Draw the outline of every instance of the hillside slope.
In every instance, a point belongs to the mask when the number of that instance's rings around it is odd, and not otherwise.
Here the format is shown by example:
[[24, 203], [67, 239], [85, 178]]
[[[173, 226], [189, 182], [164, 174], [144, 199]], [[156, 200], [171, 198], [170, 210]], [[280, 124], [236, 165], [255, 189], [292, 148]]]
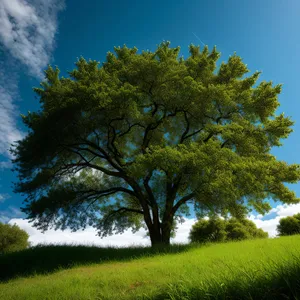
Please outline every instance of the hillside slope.
[[70, 269], [61, 270], [51, 274], [34, 276], [15, 279], [0, 284], [0, 299], [61, 299], [184, 299], [300, 299], [300, 236], [296, 236], [228, 243], [194, 247], [177, 254], [162, 254], [154, 256], [138, 258], [130, 261], [114, 261], [75, 267]]

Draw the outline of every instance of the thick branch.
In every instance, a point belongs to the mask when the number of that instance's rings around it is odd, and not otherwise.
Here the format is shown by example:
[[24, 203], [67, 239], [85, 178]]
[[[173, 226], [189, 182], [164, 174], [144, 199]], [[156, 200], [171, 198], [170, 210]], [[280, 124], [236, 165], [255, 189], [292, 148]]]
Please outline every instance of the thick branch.
[[[123, 192], [127, 193], [132, 196], [136, 197], [136, 194], [132, 191], [122, 187], [114, 187], [112, 188], [100, 191], [89, 189], [91, 190], [81, 191], [77, 191], [78, 194], [86, 194], [88, 195], [81, 196], [79, 200], [77, 201], [75, 205], [78, 204], [84, 200], [88, 200], [91, 201], [87, 207], [84, 212], [88, 211], [89, 207], [95, 203], [100, 198], [114, 194], [119, 192]], [[93, 198], [97, 197], [96, 198], [96, 199]]]
[[183, 140], [187, 140], [186, 139], [195, 135], [203, 130], [203, 128], [202, 128], [198, 130], [193, 133], [189, 134], [190, 135], [185, 136]]
[[108, 219], [112, 217], [114, 215], [118, 213], [127, 212], [132, 212], [142, 214], [144, 215], [144, 212], [141, 210], [129, 208], [123, 207], [120, 208], [109, 213], [105, 218], [104, 223], [108, 221]]
[[[150, 214], [149, 210], [148, 205], [152, 205], [147, 200], [143, 194], [143, 193], [140, 187], [133, 178], [129, 177], [124, 171], [123, 169], [117, 166], [116, 167], [121, 171], [119, 172], [114, 172], [100, 166], [92, 164], [88, 161], [79, 153], [79, 156], [86, 162], [82, 163], [78, 163], [70, 164], [65, 165], [66, 168], [69, 168], [83, 166], [90, 167], [97, 170], [101, 171], [106, 174], [110, 176], [113, 176], [124, 179], [133, 189], [135, 193], [135, 195], [139, 200], [145, 212], [145, 216], [149, 221], [150, 219]], [[107, 153], [103, 150], [104, 155], [106, 156], [109, 161], [111, 160], [110, 156], [106, 154]], [[102, 150], [100, 147], [96, 147], [101, 151]], [[74, 150], [70, 149], [68, 150], [74, 152]], [[113, 161], [112, 162], [113, 166], [115, 165]], [[76, 150], [75, 153], [77, 152]]]
[[[101, 153], [102, 153], [104, 157], [110, 164], [113, 167], [122, 173], [124, 171], [120, 165], [120, 164], [118, 165], [114, 162], [112, 158], [103, 148], [98, 145], [97, 145], [90, 141], [83, 139], [84, 142], [90, 146], [96, 149]], [[117, 162], [119, 163], [118, 160]]]
[[190, 126], [189, 121], [187, 117], [187, 115], [185, 111], [184, 114], [185, 120], [187, 125], [185, 130], [180, 139], [180, 143], [179, 141], [180, 144], [183, 143], [184, 139], [185, 139], [187, 134], [188, 134]]
[[91, 194], [87, 197], [91, 196], [104, 194], [109, 193], [123, 192], [135, 197], [137, 196], [135, 192], [128, 189], [121, 187], [113, 187], [108, 189], [99, 191], [97, 190], [92, 189], [83, 191], [77, 191], [79, 195], [80, 194], [86, 194], [84, 193]]
[[225, 140], [221, 145], [221, 149], [222, 148], [231, 140], [229, 139]]
[[150, 201], [152, 205], [156, 203], [156, 201], [154, 195], [150, 186], [149, 187], [149, 182], [151, 178], [153, 171], [151, 171], [151, 173], [146, 176], [143, 182], [144, 186], [149, 197]]
[[83, 166], [84, 167], [90, 167], [90, 168], [98, 170], [106, 174], [106, 175], [118, 177], [120, 178], [124, 178], [122, 174], [123, 173], [118, 172], [114, 172], [99, 166], [94, 164], [88, 163], [90, 162], [81, 163], [77, 162], [79, 163], [68, 164], [64, 165], [65, 169], [70, 168]]
[[166, 224], [171, 225], [172, 217], [173, 219], [173, 214], [172, 210], [174, 201], [175, 200], [178, 189], [179, 188], [182, 177], [182, 175], [177, 176], [174, 181], [174, 185], [171, 179], [170, 181], [170, 174], [167, 172], [166, 174], [168, 178], [167, 177], [166, 192], [166, 200], [164, 213], [162, 222], [163, 222], [164, 226]]
[[121, 208], [113, 212], [116, 213], [117, 213], [123, 210], [124, 211], [128, 212], [132, 212], [142, 214], [143, 214], [145, 213], [141, 210], [129, 208], [123, 207], [121, 207]]
[[185, 196], [178, 201], [172, 209], [172, 213], [175, 214], [177, 210], [178, 210], [180, 206], [187, 202], [188, 200], [192, 199], [195, 195], [195, 193], [193, 192], [191, 193], [190, 194]]
[[149, 181], [151, 178], [153, 171], [151, 171], [146, 177], [143, 182], [151, 204], [152, 212], [152, 217], [153, 215], [152, 221], [154, 228], [156, 228], [158, 230], [160, 229], [159, 210], [158, 206], [151, 188], [149, 185]]
[[[118, 156], [122, 158], [122, 156], [116, 147], [114, 143], [116, 138], [116, 133], [115, 128], [111, 125], [109, 125], [109, 128], [111, 128], [113, 133], [112, 139], [110, 143], [109, 139], [110, 141], [109, 134], [109, 130], [108, 128], [108, 133], [107, 146], [110, 151], [114, 154], [114, 158], [118, 161]], [[113, 149], [108, 145], [111, 144], [113, 148]]]
[[[108, 150], [112, 152], [114, 156], [114, 159], [119, 163], [117, 164], [121, 165], [121, 163], [118, 157], [123, 158], [123, 157], [116, 147], [114, 143], [117, 135], [116, 134], [115, 128], [110, 124], [115, 121], [121, 121], [125, 120], [125, 116], [123, 115], [122, 117], [118, 117], [111, 120], [110, 121], [108, 125], [107, 140], [107, 146]], [[112, 129], [113, 133], [112, 139], [110, 142], [110, 128]], [[110, 147], [110, 143], [112, 145], [113, 149]]]
[[128, 130], [127, 130], [124, 132], [118, 135], [120, 137], [121, 137], [126, 134], [130, 132], [131, 129], [135, 126], [139, 126], [143, 128], [145, 128], [145, 126], [139, 123], [137, 123], [130, 125], [128, 122], [127, 120], [127, 122], [129, 126]]
[[[175, 112], [171, 113], [167, 115], [166, 110], [164, 112], [163, 116], [158, 121], [154, 123], [150, 123], [146, 128], [143, 139], [143, 142], [141, 148], [143, 154], [147, 153], [146, 152], [146, 148], [148, 147], [150, 140], [150, 139], [148, 136], [148, 135], [150, 131], [155, 129], [163, 122], [165, 118], [176, 116], [177, 113], [182, 111], [181, 110], [175, 109]], [[156, 112], [158, 105], [162, 105], [160, 104], [156, 104], [155, 107], [154, 111], [152, 113]]]
[[216, 133], [213, 132], [209, 133], [209, 134], [203, 141], [204, 143], [205, 141], [205, 143], [209, 141], [210, 138], [214, 136], [214, 134]]
[[97, 153], [94, 151], [88, 148], [83, 148], [74, 146], [75, 149], [79, 151], [84, 151], [89, 152], [89, 153], [94, 155], [96, 157], [105, 158], [104, 156], [98, 153]]

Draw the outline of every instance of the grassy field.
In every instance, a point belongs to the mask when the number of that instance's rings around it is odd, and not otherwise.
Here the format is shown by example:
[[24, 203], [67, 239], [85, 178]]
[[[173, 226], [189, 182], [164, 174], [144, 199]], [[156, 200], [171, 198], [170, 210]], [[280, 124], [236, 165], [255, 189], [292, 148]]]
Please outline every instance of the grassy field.
[[163, 252], [158, 250], [154, 251], [148, 248], [132, 248], [122, 249], [73, 246], [56, 246], [38, 247], [24, 251], [7, 255], [0, 257], [0, 299], [121, 299], [270, 299], [300, 299], [300, 236], [292, 236], [273, 239], [256, 240], [200, 246], [173, 246]]

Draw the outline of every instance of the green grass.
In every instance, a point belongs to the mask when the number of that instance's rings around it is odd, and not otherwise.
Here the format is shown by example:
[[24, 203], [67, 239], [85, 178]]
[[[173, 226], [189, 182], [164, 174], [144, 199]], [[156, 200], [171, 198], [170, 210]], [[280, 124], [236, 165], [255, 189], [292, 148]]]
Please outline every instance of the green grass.
[[[0, 271], [2, 280], [9, 280], [0, 284], [0, 299], [130, 299], [288, 299], [300, 299], [300, 236], [292, 236], [273, 239], [252, 240], [239, 242], [200, 246], [174, 246], [164, 252], [154, 251], [148, 248], [104, 249], [93, 247], [76, 247], [56, 246], [40, 247], [6, 255], [0, 258]], [[2, 275], [8, 271], [9, 264], [13, 264], [14, 260], [18, 260], [18, 266], [13, 267], [14, 271], [8, 276]], [[29, 266], [30, 262], [34, 265], [27, 274], [21, 265]], [[34, 276], [33, 269], [40, 266]], [[22, 275], [28, 277], [11, 278]], [[56, 270], [68, 267], [70, 269]], [[33, 262], [35, 255], [37, 262]], [[64, 253], [60, 258], [59, 253]], [[45, 257], [41, 259], [44, 252]]]
[[26, 250], [11, 253], [1, 256], [0, 254], [0, 282], [9, 280], [17, 277], [51, 273], [58, 270], [71, 268], [75, 266], [90, 265], [95, 263], [100, 264], [109, 261], [129, 261], [137, 258], [153, 256], [159, 253], [179, 253], [192, 247], [189, 245], [173, 245], [168, 249], [153, 249], [149, 247], [137, 247], [117, 248], [111, 247], [103, 248], [94, 246], [66, 245], [40, 245]]

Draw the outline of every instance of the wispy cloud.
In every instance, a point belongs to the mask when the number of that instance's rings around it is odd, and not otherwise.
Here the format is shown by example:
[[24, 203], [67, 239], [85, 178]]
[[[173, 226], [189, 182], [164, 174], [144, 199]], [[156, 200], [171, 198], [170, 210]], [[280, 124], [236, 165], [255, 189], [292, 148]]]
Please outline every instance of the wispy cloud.
[[23, 220], [22, 217], [23, 219], [25, 215], [17, 208], [13, 206], [9, 206], [8, 208], [4, 210], [0, 210], [0, 222], [2, 223], [6, 223], [14, 218], [18, 218], [18, 220]]
[[49, 62], [54, 45], [54, 38], [57, 31], [57, 14], [64, 6], [64, 1], [58, 0], [46, 0], [48, 1], [36, 0], [27, 1], [21, 0], [1, 0], [0, 5], [0, 35], [1, 41], [4, 46], [11, 54], [15, 58], [28, 67], [29, 72], [35, 76], [41, 77], [43, 68]]
[[[11, 144], [13, 144], [16, 140], [20, 140], [22, 137], [22, 132], [17, 128], [16, 123], [16, 118], [18, 114], [18, 109], [15, 103], [16, 98], [18, 98], [18, 91], [17, 86], [12, 82], [15, 78], [14, 74], [9, 74], [7, 79], [4, 73], [4, 62], [0, 67], [0, 153], [10, 157], [9, 149]], [[8, 161], [4, 161], [0, 163], [0, 167], [3, 168], [10, 166]]]
[[[31, 0], [27, 1], [23, 0], [0, 0], [0, 51], [2, 51], [0, 65], [0, 154], [10, 157], [8, 149], [12, 143], [22, 138], [23, 134], [18, 128], [16, 118], [19, 114], [18, 108], [15, 101], [19, 99], [18, 90], [18, 73], [20, 70], [20, 66], [33, 76], [40, 80], [43, 76], [43, 68], [50, 62], [52, 53], [55, 43], [55, 36], [58, 26], [57, 18], [58, 12], [64, 8], [64, 0]], [[1, 163], [1, 168], [8, 166], [6, 161]]]
[[12, 168], [12, 164], [11, 161], [1, 161], [0, 164], [0, 170], [3, 169], [5, 169]]
[[0, 223], [6, 223], [11, 219], [9, 217], [4, 214], [0, 212]]
[[10, 198], [10, 195], [8, 194], [0, 194], [0, 204], [2, 202], [3, 203], [6, 199]]

